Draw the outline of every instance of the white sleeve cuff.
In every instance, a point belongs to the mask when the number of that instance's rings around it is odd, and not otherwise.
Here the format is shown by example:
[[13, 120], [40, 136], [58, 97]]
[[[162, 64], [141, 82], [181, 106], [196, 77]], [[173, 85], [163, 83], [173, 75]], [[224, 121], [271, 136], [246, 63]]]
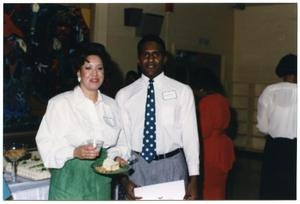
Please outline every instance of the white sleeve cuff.
[[199, 165], [189, 165], [188, 168], [189, 176], [195, 176], [200, 174], [199, 171]]

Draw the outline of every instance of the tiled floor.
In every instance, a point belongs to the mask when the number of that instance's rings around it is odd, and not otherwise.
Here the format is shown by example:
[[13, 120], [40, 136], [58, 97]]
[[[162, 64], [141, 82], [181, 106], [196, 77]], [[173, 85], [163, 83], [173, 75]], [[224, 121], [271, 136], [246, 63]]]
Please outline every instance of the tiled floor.
[[234, 166], [230, 173], [228, 180], [227, 193], [227, 200], [259, 200], [260, 173], [262, 164], [262, 154], [246, 152], [236, 151], [236, 161]]

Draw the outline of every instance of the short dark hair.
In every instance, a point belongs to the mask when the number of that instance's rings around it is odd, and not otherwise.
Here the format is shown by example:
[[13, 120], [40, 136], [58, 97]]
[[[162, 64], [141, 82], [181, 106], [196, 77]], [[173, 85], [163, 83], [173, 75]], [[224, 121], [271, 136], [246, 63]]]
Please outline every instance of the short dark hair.
[[161, 50], [160, 50], [164, 56], [165, 54], [166, 56], [166, 49], [164, 41], [158, 36], [156, 35], [151, 34], [147, 35], [143, 36], [143, 37], [138, 43], [137, 49], [138, 53], [138, 55], [142, 52], [144, 44], [148, 42], [155, 42], [159, 45]]
[[76, 73], [84, 63], [86, 59], [89, 55], [94, 55], [98, 56], [102, 60], [105, 71], [105, 75], [109, 72], [110, 68], [112, 65], [112, 61], [110, 56], [107, 52], [105, 48], [102, 44], [93, 42], [80, 43], [76, 50], [71, 55], [71, 63], [73, 68]]
[[225, 91], [223, 86], [220, 80], [213, 71], [212, 72], [209, 68], [199, 67], [197, 70], [193, 71], [190, 75], [190, 84], [193, 89], [203, 89], [208, 92], [215, 92], [225, 95]]
[[297, 77], [297, 56], [293, 54], [288, 54], [281, 58], [277, 66], [275, 71], [277, 76], [279, 77], [283, 77], [287, 75], [296, 75]]

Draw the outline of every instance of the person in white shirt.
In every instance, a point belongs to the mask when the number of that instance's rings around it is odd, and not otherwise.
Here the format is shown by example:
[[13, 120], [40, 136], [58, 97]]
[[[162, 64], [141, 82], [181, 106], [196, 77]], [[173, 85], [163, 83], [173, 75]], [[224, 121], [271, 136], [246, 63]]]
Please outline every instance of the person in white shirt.
[[[123, 177], [122, 181], [128, 199], [141, 199], [134, 195], [134, 187], [179, 180], [185, 180], [186, 186], [186, 194], [183, 199], [197, 199], [197, 180], [199, 173], [199, 142], [194, 98], [192, 90], [189, 86], [168, 77], [164, 74], [163, 69], [167, 59], [166, 54], [165, 44], [158, 36], [152, 35], [146, 35], [138, 42], [138, 60], [139, 66], [142, 72], [142, 76], [134, 82], [126, 87], [122, 88], [116, 95], [116, 100], [120, 108], [127, 140], [132, 150], [139, 159], [133, 165], [134, 172], [128, 177]], [[147, 90], [151, 90], [150, 84], [153, 85], [154, 98], [150, 100], [154, 103], [154, 107], [149, 109], [149, 113], [155, 112], [154, 116], [148, 119], [145, 115], [145, 109], [148, 110], [148, 102], [147, 97], [153, 97]], [[150, 143], [149, 149], [153, 149], [156, 152], [150, 152], [148, 156], [153, 155], [152, 159], [148, 158], [147, 153], [143, 150], [148, 141]], [[151, 125], [149, 130], [144, 130], [144, 124], [145, 126], [153, 119], [155, 120], [153, 128]], [[149, 140], [145, 139], [147, 132], [153, 130]], [[151, 141], [152, 136], [157, 139]]]
[[[36, 136], [37, 147], [45, 166], [51, 170], [51, 179], [49, 193], [49, 200], [107, 200], [111, 199], [111, 178], [98, 174], [91, 168], [91, 164], [96, 161], [103, 160], [108, 156], [121, 162], [126, 162], [120, 158], [129, 158], [130, 153], [122, 127], [122, 123], [118, 116], [119, 110], [115, 101], [111, 98], [101, 93], [99, 89], [104, 80], [104, 74], [109, 70], [110, 64], [110, 58], [103, 45], [96, 43], [84, 43], [73, 55], [73, 62], [78, 77], [79, 85], [72, 90], [60, 94], [54, 97], [49, 100], [46, 112], [43, 118]], [[103, 147], [100, 152], [92, 145], [85, 143], [90, 139], [97, 139], [104, 142]]]
[[297, 133], [297, 59], [296, 55], [289, 54], [282, 58], [276, 68], [276, 73], [278, 77], [283, 78], [283, 82], [273, 84], [266, 87], [258, 99], [257, 120], [257, 128], [263, 133], [267, 135], [264, 151], [264, 156], [261, 177], [261, 182], [260, 197], [264, 200], [285, 200], [296, 199], [296, 155]]

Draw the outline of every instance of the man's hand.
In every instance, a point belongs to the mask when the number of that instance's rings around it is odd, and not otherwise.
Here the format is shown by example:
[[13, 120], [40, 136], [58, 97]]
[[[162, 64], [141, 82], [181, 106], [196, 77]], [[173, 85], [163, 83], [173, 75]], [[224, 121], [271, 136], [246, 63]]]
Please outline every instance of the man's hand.
[[127, 176], [125, 176], [121, 178], [121, 182], [125, 189], [126, 196], [128, 200], [135, 200], [143, 198], [141, 197], [135, 197], [134, 192], [134, 188], [138, 186], [135, 184], [130, 180], [129, 180]]
[[196, 200], [198, 197], [198, 186], [197, 177], [199, 176], [190, 176], [190, 178], [187, 188], [186, 195], [184, 196], [184, 200]]

